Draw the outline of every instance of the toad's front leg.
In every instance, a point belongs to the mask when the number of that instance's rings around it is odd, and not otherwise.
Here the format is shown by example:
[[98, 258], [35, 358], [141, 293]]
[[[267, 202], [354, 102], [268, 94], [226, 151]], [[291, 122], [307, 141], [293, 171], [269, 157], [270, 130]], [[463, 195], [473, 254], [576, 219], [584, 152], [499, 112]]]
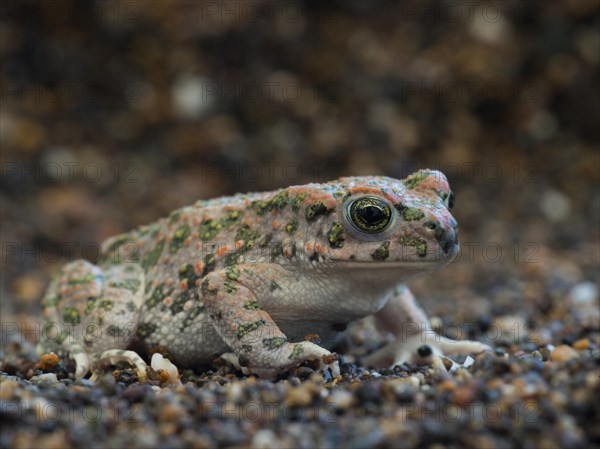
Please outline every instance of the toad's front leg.
[[366, 358], [364, 362], [368, 365], [379, 367], [396, 365], [408, 361], [431, 360], [431, 356], [438, 359], [433, 361], [434, 365], [441, 366], [439, 356], [466, 355], [491, 350], [492, 348], [484, 343], [468, 340], [454, 340], [440, 335], [433, 331], [425, 313], [416, 303], [414, 296], [406, 286], [402, 285], [396, 288], [387, 303], [376, 315], [377, 322], [383, 328], [395, 334], [396, 340]]
[[256, 282], [251, 267], [241, 264], [210, 273], [204, 279], [201, 286], [202, 298], [215, 328], [220, 336], [234, 352], [245, 374], [254, 373], [261, 377], [272, 378], [300, 364], [306, 360], [318, 360], [322, 367], [329, 366], [335, 375], [339, 374], [339, 367], [335, 355], [315, 344], [307, 341], [297, 342], [288, 342], [286, 335], [281, 331], [267, 312], [262, 308], [260, 295], [254, 294], [252, 286], [257, 291]]

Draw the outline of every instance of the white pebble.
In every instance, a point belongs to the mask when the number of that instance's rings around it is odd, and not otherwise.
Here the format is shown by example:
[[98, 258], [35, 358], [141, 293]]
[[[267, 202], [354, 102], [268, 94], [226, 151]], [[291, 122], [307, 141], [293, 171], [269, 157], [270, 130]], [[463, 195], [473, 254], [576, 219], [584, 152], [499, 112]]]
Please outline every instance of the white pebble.
[[56, 374], [52, 373], [44, 373], [46, 374], [42, 374], [34, 376], [30, 379], [31, 382], [39, 386], [47, 386], [52, 385], [59, 382], [58, 381]]
[[572, 303], [580, 305], [589, 304], [593, 304], [598, 297], [598, 288], [596, 283], [590, 281], [586, 281], [578, 284], [573, 287], [569, 293], [569, 298]]
[[169, 383], [176, 383], [180, 382], [178, 370], [176, 366], [171, 362], [158, 353], [154, 353], [151, 360], [151, 366], [154, 371], [162, 370], [166, 371], [169, 376]]
[[463, 364], [464, 369], [465, 368], [468, 368], [472, 366], [473, 365], [475, 360], [470, 356], [467, 356]]
[[276, 443], [276, 437], [275, 433], [271, 430], [265, 429], [261, 429], [256, 432], [253, 437], [251, 446], [257, 448], [261, 449], [265, 449], [274, 448], [278, 446]]
[[205, 78], [194, 76], [185, 76], [178, 79], [171, 89], [173, 103], [176, 113], [184, 118], [194, 119], [202, 117], [211, 107], [215, 99], [216, 94], [214, 90], [217, 84]]
[[540, 205], [542, 212], [546, 218], [552, 221], [560, 221], [568, 218], [571, 211], [571, 202], [570, 198], [561, 192], [554, 190], [548, 190], [543, 194]]

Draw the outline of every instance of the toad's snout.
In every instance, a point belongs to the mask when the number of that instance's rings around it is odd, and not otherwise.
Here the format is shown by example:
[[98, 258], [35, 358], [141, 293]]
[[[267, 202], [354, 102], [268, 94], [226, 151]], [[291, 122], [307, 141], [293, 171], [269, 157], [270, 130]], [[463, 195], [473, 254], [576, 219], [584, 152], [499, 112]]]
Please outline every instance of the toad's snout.
[[424, 222], [421, 231], [430, 238], [433, 237], [438, 243], [441, 250], [446, 257], [454, 258], [458, 252], [459, 247], [457, 233], [457, 225], [455, 221], [452, 222], [453, 226], [450, 228], [442, 226], [440, 222], [434, 219], [431, 219]]

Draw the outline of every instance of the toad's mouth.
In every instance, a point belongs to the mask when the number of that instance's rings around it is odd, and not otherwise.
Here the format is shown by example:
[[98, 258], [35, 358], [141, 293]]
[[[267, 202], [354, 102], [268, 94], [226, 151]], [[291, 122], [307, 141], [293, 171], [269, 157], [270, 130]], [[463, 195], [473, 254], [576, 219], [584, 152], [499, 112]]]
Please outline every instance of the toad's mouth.
[[379, 261], [361, 261], [343, 260], [339, 259], [334, 262], [348, 269], [372, 269], [376, 268], [379, 270], [392, 269], [419, 270], [441, 268], [451, 261], [447, 259], [427, 260], [413, 260], [409, 261], [405, 260], [391, 261], [387, 261], [383, 262]]

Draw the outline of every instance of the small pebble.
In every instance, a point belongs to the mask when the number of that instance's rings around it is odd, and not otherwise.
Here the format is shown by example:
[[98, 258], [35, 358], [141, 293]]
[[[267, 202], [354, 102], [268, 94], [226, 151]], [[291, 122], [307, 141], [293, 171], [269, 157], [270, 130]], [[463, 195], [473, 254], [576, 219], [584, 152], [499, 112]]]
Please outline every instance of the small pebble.
[[304, 407], [311, 403], [312, 398], [310, 393], [305, 386], [301, 386], [296, 388], [291, 388], [288, 392], [285, 399], [285, 403], [286, 407], [290, 408], [297, 407]]
[[577, 359], [579, 358], [579, 354], [576, 350], [569, 346], [565, 345], [559, 345], [550, 355], [550, 360], [557, 362], [566, 362], [570, 360]]
[[46, 354], [45, 354], [41, 357], [40, 364], [41, 368], [46, 371], [49, 371], [55, 368], [59, 361], [59, 357], [53, 352], [50, 353]]
[[41, 387], [46, 387], [51, 386], [59, 382], [58, 381], [56, 374], [52, 373], [44, 373], [46, 374], [42, 374], [34, 376], [30, 379], [31, 382]]
[[579, 350], [584, 350], [589, 348], [590, 347], [590, 343], [589, 339], [585, 338], [584, 339], [580, 339], [574, 342], [573, 344], [573, 348]]

